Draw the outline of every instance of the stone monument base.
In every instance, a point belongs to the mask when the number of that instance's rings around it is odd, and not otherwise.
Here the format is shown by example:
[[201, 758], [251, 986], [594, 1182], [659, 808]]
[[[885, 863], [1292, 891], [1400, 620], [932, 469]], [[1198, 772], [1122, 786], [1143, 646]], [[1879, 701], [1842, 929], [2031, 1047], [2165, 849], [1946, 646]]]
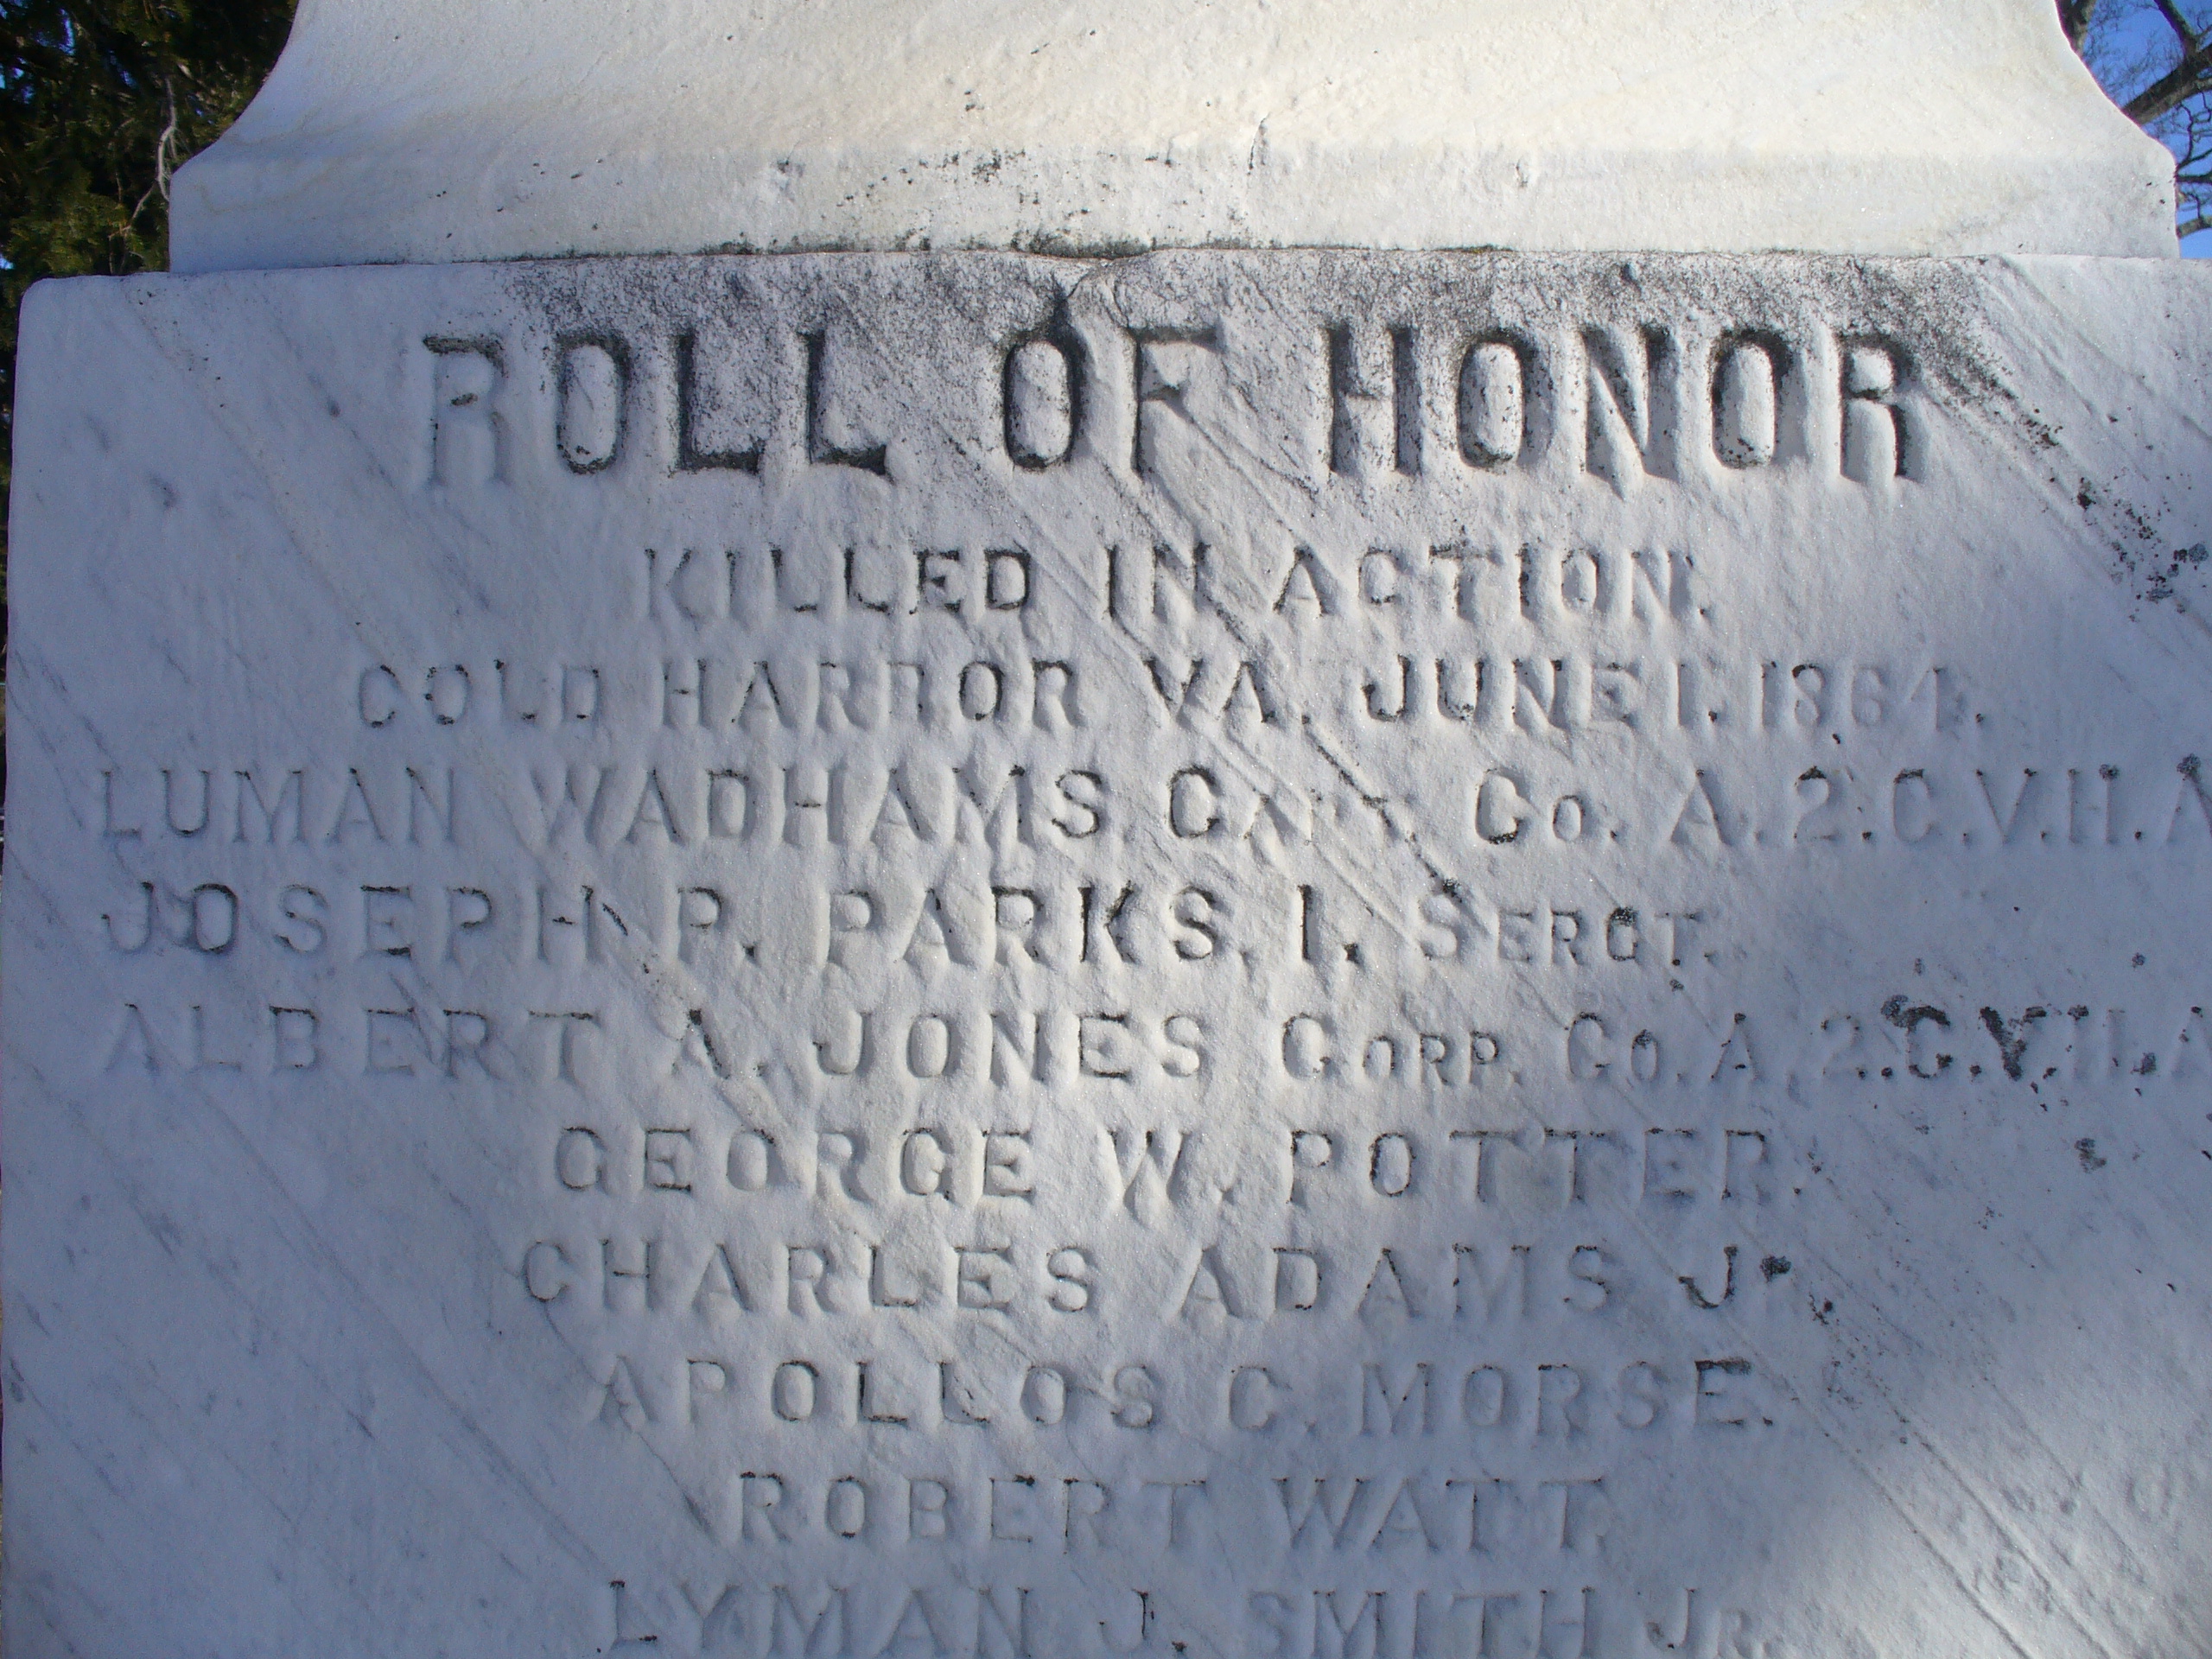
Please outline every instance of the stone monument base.
[[2212, 824], [2212, 273], [2172, 262], [1195, 252], [1109, 261], [975, 254], [649, 258], [59, 283], [27, 302], [16, 436], [6, 962], [8, 1637], [16, 1652], [490, 1654], [1531, 1656], [2196, 1655], [2212, 1621], [2207, 1439]]

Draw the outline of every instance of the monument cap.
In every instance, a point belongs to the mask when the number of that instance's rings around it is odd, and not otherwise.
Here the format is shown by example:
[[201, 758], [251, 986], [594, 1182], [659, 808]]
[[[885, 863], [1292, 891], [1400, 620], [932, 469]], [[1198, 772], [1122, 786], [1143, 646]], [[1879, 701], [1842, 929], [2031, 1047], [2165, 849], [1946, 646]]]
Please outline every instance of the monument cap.
[[1090, 254], [1172, 246], [2172, 255], [2171, 158], [2113, 108], [2063, 41], [2049, 0], [1578, 0], [1533, 7], [1518, 0], [1140, 0], [1084, 8], [1057, 0], [767, 0], [741, 8], [683, 0], [303, 0], [290, 42], [264, 89], [231, 132], [176, 177], [172, 259], [178, 271], [620, 253], [991, 248]]

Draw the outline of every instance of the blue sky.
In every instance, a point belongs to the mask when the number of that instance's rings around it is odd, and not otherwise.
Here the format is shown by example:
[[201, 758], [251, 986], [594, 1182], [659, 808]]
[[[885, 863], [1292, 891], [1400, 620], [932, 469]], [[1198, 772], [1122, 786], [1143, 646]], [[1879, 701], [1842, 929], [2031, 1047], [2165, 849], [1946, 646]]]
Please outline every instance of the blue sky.
[[[2108, 89], [2124, 99], [2172, 65], [2178, 52], [2177, 40], [2153, 0], [2101, 0], [2090, 38], [2089, 60]], [[2212, 29], [2212, 6], [2204, 0], [2176, 0], [2191, 26]], [[2182, 248], [2186, 257], [2212, 257], [2212, 230], [2185, 239]]]

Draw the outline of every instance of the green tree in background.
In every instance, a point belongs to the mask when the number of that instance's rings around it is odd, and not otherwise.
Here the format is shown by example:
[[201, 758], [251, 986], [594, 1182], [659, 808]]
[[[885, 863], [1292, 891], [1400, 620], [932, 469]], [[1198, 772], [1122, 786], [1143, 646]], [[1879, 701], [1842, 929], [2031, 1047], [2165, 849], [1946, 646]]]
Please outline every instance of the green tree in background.
[[[0, 0], [0, 521], [3, 523], [17, 316], [22, 292], [45, 276], [123, 274], [166, 266], [168, 179], [178, 165], [215, 139], [250, 100], [285, 41], [294, 0]], [[2178, 159], [2183, 234], [2212, 231], [2212, 0], [2056, 0], [2065, 34], [2126, 112], [2171, 148]], [[0, 599], [0, 646], [5, 639], [4, 599]], [[4, 575], [4, 530], [0, 530], [0, 575]]]

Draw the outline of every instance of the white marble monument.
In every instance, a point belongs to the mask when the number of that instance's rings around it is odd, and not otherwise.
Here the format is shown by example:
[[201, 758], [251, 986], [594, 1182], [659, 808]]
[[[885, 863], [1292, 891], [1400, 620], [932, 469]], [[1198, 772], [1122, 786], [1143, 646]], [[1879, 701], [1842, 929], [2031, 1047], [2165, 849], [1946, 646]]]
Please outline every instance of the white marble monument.
[[5, 1637], [11, 1654], [845, 1659], [2196, 1659], [2212, 1631], [2212, 281], [2174, 258], [2160, 157], [2099, 98], [2037, 0], [1799, 5], [991, 6], [310, 3], [262, 102], [177, 184], [180, 276], [42, 284], [26, 306], [16, 433], [5, 896]]

